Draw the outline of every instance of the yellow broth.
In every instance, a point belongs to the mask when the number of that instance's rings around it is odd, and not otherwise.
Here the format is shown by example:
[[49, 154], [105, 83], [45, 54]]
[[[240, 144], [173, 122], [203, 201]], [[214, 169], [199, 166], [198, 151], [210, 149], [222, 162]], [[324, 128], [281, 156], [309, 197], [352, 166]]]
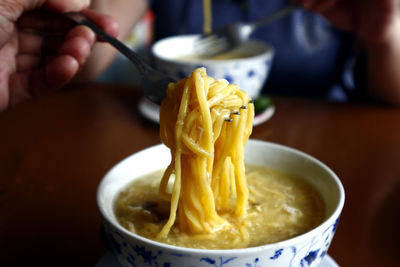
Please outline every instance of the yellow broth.
[[196, 60], [194, 61], [206, 59], [211, 60], [227, 60], [244, 58], [252, 56], [252, 54], [248, 52], [248, 53], [241, 51], [240, 52], [238, 51], [233, 50], [227, 52], [216, 55], [216, 56], [204, 58], [202, 55], [196, 55], [194, 54], [182, 56], [178, 58], [180, 60], [187, 61]]
[[159, 182], [163, 173], [163, 169], [140, 178], [129, 185], [117, 196], [114, 206], [116, 216], [121, 225], [132, 232], [150, 239], [177, 246], [207, 249], [226, 249], [258, 246], [288, 239], [306, 232], [317, 226], [323, 221], [324, 207], [322, 199], [316, 190], [302, 178], [269, 168], [250, 165], [246, 165], [246, 173], [249, 192], [249, 204], [247, 217], [240, 219], [234, 216], [234, 203], [231, 211], [218, 211], [219, 214], [229, 222], [226, 226], [210, 234], [200, 235], [191, 235], [180, 232], [177, 221], [166, 238], [156, 238], [158, 234], [167, 220], [169, 215], [170, 203], [159, 196], [158, 191]]

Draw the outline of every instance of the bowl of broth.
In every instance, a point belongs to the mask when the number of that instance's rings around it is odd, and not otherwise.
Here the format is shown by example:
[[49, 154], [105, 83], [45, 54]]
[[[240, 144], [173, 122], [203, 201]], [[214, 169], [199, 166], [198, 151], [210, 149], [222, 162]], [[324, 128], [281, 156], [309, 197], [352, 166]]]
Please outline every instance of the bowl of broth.
[[259, 96], [264, 85], [267, 79], [272, 65], [274, 54], [274, 49], [270, 44], [255, 40], [250, 40], [237, 48], [211, 58], [207, 58], [203, 57], [196, 52], [197, 42], [199, 35], [180, 35], [163, 39], [158, 41], [152, 46], [151, 53], [156, 68], [165, 73], [178, 80], [189, 75], [196, 67], [205, 67], [209, 75], [217, 79], [226, 79], [229, 83], [233, 83], [237, 85], [248, 94], [251, 98], [255, 99]]
[[222, 216], [234, 227], [226, 231], [218, 229], [206, 235], [199, 234], [190, 235], [181, 232], [173, 225], [167, 237], [159, 237], [158, 234], [167, 220], [170, 206], [166, 200], [159, 197], [158, 187], [161, 177], [171, 161], [171, 152], [164, 144], [157, 145], [138, 152], [121, 161], [106, 174], [100, 183], [97, 194], [97, 203], [103, 218], [105, 231], [113, 252], [123, 266], [157, 266], [170, 267], [193, 266], [205, 267], [212, 266], [261, 266], [317, 266], [326, 255], [330, 244], [335, 233], [344, 203], [345, 195], [343, 187], [339, 179], [331, 169], [315, 158], [298, 150], [274, 143], [249, 139], [244, 150], [244, 157], [249, 194], [249, 203], [245, 220], [237, 221], [227, 213]]

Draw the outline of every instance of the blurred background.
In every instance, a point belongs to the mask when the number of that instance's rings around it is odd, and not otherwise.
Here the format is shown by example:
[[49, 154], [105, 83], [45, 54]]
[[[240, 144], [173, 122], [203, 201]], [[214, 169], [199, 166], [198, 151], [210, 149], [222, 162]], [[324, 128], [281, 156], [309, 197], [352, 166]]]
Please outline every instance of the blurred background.
[[[354, 35], [336, 28], [320, 14], [308, 11], [302, 8], [298, 8], [286, 16], [259, 28], [250, 38], [269, 43], [274, 48], [275, 52], [272, 68], [263, 90], [265, 94], [300, 96], [304, 97], [323, 98], [335, 101], [344, 101], [357, 97], [363, 97], [358, 92], [364, 88], [364, 78], [365, 66], [364, 55]], [[93, 2], [92, 7], [114, 16], [119, 22], [121, 26], [120, 39], [137, 52], [145, 59], [151, 62], [150, 49], [154, 42], [167, 37], [197, 33], [202, 33], [204, 20], [203, 11], [203, 1], [194, 0], [190, 1], [151, 1], [147, 2], [143, 0], [127, 1], [120, 0], [111, 2], [98, 0]], [[99, 83], [138, 84], [138, 77], [135, 67], [122, 56], [117, 54], [104, 44], [98, 44], [92, 56], [77, 81], [83, 81], [94, 80]], [[212, 0], [211, 4], [212, 30], [228, 23], [239, 22], [253, 22], [288, 5], [291, 1], [282, 0], [265, 1], [228, 0]]]

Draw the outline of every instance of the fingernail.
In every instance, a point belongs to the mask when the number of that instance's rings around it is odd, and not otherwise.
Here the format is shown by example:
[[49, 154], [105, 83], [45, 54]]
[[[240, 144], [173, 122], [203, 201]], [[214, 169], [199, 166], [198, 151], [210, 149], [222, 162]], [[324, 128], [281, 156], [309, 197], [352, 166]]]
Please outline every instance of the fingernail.
[[48, 7], [55, 10], [56, 11], [65, 13], [66, 12], [73, 12], [80, 11], [90, 6], [90, 0], [67, 0], [69, 1], [63, 0], [48, 0], [48, 2], [46, 3]]
[[90, 3], [90, 0], [74, 0], [72, 1], [74, 5], [77, 10], [74, 11], [78, 11], [86, 8], [89, 7]]

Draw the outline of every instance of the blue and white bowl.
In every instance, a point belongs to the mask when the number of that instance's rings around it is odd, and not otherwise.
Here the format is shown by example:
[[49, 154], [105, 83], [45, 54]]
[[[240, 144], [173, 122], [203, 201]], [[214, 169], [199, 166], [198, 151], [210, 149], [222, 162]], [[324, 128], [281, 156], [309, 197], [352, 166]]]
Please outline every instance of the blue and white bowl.
[[245, 91], [254, 99], [259, 95], [268, 77], [272, 63], [274, 54], [274, 49], [268, 44], [260, 41], [250, 40], [238, 48], [235, 53], [247, 55], [245, 57], [229, 59], [205, 59], [193, 58], [188, 55], [195, 56], [195, 43], [200, 35], [181, 35], [162, 39], [155, 43], [151, 50], [155, 65], [157, 69], [177, 79], [188, 77], [195, 68], [200, 67], [206, 67], [208, 75], [214, 78], [224, 78], [230, 83], [238, 84], [239, 88]]
[[114, 200], [120, 191], [134, 180], [146, 174], [168, 166], [170, 159], [170, 150], [163, 145], [154, 146], [134, 154], [125, 159], [110, 170], [101, 181], [97, 194], [97, 203], [103, 217], [107, 237], [118, 260], [123, 266], [154, 267], [250, 267], [284, 267], [317, 266], [326, 254], [335, 232], [344, 203], [345, 196], [343, 187], [338, 177], [325, 165], [316, 159], [300, 151], [284, 146], [263, 141], [249, 140], [245, 150], [245, 162], [252, 164], [263, 165], [304, 177], [320, 192], [325, 204], [325, 217], [323, 222], [315, 228], [301, 235], [281, 242], [250, 248], [223, 250], [209, 250], [178, 247], [153, 241], [132, 233], [121, 226], [115, 217], [113, 205]]

